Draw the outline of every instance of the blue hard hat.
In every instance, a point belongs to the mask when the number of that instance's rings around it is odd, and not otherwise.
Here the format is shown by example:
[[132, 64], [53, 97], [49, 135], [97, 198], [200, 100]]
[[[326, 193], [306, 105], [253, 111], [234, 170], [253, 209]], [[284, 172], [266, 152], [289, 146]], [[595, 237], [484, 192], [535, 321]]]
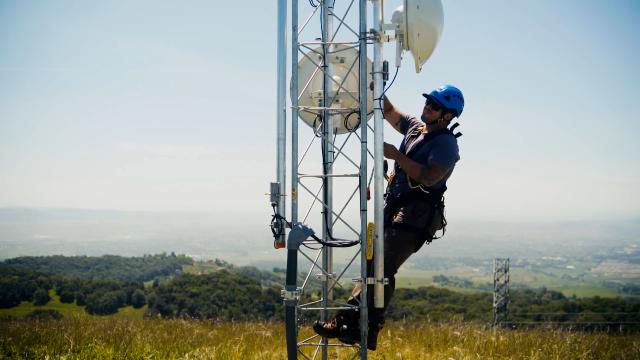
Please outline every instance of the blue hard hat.
[[463, 111], [464, 105], [464, 98], [462, 93], [457, 87], [450, 85], [444, 85], [428, 93], [423, 93], [423, 96], [426, 98], [432, 97], [433, 98], [447, 109], [455, 112], [455, 117], [459, 117]]

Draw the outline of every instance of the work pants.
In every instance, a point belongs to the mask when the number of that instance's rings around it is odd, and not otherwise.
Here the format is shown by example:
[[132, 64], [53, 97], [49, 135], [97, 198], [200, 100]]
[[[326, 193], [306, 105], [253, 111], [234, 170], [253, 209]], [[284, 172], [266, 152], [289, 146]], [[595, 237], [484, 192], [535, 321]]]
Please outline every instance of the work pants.
[[[393, 295], [395, 288], [395, 276], [402, 264], [415, 252], [424, 244], [424, 234], [421, 234], [392, 227], [386, 227], [384, 234], [384, 277], [388, 279], [389, 284], [385, 286], [384, 293], [384, 307], [380, 309], [375, 308], [374, 303], [374, 285], [367, 285], [367, 299], [369, 326], [369, 331], [375, 331], [381, 329], [384, 323], [384, 316]], [[347, 323], [354, 327], [359, 323], [359, 312], [352, 310], [343, 310], [337, 315], [342, 317]], [[359, 305], [361, 289], [361, 285], [359, 282], [354, 289], [348, 303], [352, 305]], [[369, 277], [374, 277], [373, 261], [367, 261], [367, 271]]]

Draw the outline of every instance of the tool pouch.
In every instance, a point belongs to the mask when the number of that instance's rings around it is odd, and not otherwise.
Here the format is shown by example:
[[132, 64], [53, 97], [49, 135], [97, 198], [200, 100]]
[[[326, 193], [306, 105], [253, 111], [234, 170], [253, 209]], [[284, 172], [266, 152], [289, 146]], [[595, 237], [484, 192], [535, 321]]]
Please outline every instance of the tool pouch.
[[442, 230], [444, 236], [444, 230], [446, 226], [446, 220], [444, 214], [444, 197], [436, 202], [428, 201], [430, 202], [421, 201], [409, 202], [399, 207], [392, 213], [385, 214], [386, 222], [385, 226], [420, 234], [418, 243], [416, 243], [414, 252], [419, 250], [425, 243], [429, 243], [433, 240], [439, 238], [434, 236], [436, 232]]

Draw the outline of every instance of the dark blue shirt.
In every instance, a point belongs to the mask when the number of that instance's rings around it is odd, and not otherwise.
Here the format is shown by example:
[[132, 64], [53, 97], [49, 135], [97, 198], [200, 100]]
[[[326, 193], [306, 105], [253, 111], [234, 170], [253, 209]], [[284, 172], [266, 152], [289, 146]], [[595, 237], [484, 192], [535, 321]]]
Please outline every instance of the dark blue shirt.
[[[452, 173], [456, 163], [460, 159], [458, 146], [456, 137], [447, 134], [443, 134], [429, 140], [424, 144], [420, 145], [418, 151], [411, 154], [410, 158], [423, 166], [430, 166], [436, 164], [447, 169], [447, 173], [438, 183], [431, 187], [427, 188], [422, 186], [428, 190], [438, 190], [443, 188]], [[402, 118], [404, 126], [401, 129], [404, 136], [400, 149], [404, 149], [404, 153], [406, 154], [419, 144], [425, 141], [425, 133], [420, 130], [426, 125], [422, 121], [411, 116], [407, 116]], [[411, 190], [411, 187], [415, 187], [419, 185], [417, 181], [409, 179], [404, 171], [401, 170], [397, 172], [389, 192], [389, 197], [393, 199]]]

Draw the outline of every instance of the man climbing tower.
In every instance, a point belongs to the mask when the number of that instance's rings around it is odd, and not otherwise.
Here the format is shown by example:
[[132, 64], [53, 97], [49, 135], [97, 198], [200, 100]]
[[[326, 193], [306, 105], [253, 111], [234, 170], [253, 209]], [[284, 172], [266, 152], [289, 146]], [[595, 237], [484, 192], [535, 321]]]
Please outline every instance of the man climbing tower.
[[[384, 116], [394, 129], [405, 136], [399, 147], [384, 143], [384, 157], [395, 161], [394, 172], [390, 175], [385, 200], [384, 216], [385, 220], [384, 239], [384, 276], [390, 280], [384, 291], [384, 308], [378, 309], [373, 306], [373, 285], [369, 285], [368, 294], [369, 323], [367, 345], [370, 350], [375, 350], [377, 345], [377, 336], [384, 323], [384, 316], [395, 289], [395, 275], [402, 264], [425, 243], [431, 243], [437, 230], [443, 230], [446, 223], [444, 216], [444, 200], [443, 195], [446, 190], [446, 182], [451, 175], [459, 156], [457, 138], [460, 134], [452, 133], [457, 124], [449, 128], [451, 121], [461, 115], [464, 105], [463, 94], [457, 87], [446, 85], [422, 95], [427, 98], [419, 120], [400, 111], [384, 96]], [[313, 328], [316, 333], [327, 338], [337, 338], [344, 343], [353, 344], [360, 341], [359, 313], [355, 310], [342, 310], [329, 322], [315, 321]], [[359, 283], [354, 289], [348, 303], [357, 307], [361, 290]], [[373, 265], [371, 261], [366, 265], [369, 276], [373, 278]]]

